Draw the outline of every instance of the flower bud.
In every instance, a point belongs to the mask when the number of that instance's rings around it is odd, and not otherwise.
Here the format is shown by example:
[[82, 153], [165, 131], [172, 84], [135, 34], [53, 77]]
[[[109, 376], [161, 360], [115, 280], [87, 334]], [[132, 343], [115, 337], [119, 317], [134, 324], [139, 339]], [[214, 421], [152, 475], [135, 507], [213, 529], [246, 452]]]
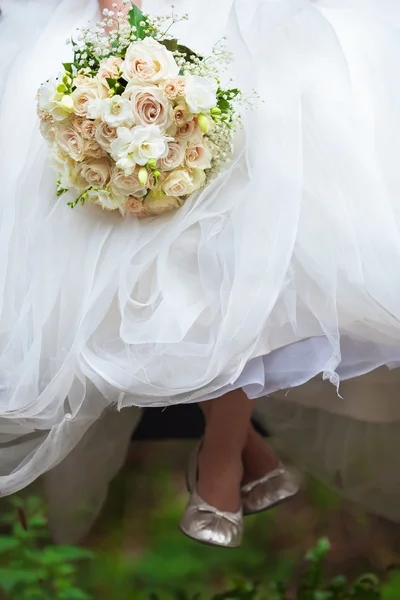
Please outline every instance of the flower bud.
[[57, 86], [56, 90], [58, 93], [62, 93], [66, 92], [66, 88], [64, 84], [62, 83], [58, 85]]
[[156, 166], [157, 160], [155, 159], [150, 159], [147, 164], [148, 164], [148, 166], [152, 169], [154, 169]]
[[206, 134], [209, 130], [209, 121], [207, 116], [203, 114], [199, 114], [198, 117], [198, 124], [200, 129], [202, 133]]
[[212, 115], [219, 115], [221, 114], [221, 110], [217, 107], [215, 107], [210, 110], [212, 111], [210, 111]]
[[146, 168], [145, 167], [141, 167], [138, 173], [138, 179], [141, 184], [141, 185], [145, 186], [148, 180], [148, 173]]

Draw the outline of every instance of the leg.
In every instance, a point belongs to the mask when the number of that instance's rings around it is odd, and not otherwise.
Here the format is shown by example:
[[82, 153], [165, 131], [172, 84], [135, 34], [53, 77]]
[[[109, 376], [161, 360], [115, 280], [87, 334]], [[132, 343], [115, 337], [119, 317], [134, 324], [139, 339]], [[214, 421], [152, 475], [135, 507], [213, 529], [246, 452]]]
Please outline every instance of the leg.
[[253, 404], [241, 390], [236, 390], [204, 404], [203, 411], [206, 418], [206, 428], [198, 463], [198, 480], [197, 491], [205, 501], [223, 511], [236, 512], [240, 505], [240, 486], [243, 476], [242, 454], [247, 440]]
[[[244, 484], [254, 481], [264, 476], [269, 472], [276, 468], [278, 463], [277, 459], [265, 441], [254, 429], [249, 419], [246, 440], [243, 452], [243, 469], [244, 467], [243, 480]], [[213, 401], [204, 402], [199, 405], [205, 417], [206, 423], [210, 421], [214, 405]], [[231, 393], [226, 395], [228, 401], [231, 397]], [[226, 410], [229, 411], [229, 405]]]

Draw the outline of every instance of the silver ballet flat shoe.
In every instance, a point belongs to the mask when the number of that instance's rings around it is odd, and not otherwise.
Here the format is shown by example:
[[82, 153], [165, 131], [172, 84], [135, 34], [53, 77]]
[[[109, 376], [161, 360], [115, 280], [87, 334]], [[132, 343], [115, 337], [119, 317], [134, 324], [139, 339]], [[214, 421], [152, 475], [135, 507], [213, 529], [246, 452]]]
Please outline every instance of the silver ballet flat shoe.
[[278, 466], [263, 477], [257, 480], [242, 486], [241, 490], [243, 509], [243, 514], [247, 516], [249, 515], [256, 514], [269, 509], [292, 497], [298, 493], [300, 486], [294, 475], [287, 471], [280, 461]]
[[241, 506], [238, 511], [234, 513], [222, 511], [214, 507], [203, 500], [196, 491], [197, 477], [197, 450], [190, 459], [187, 477], [187, 481], [188, 489], [191, 490], [191, 496], [179, 526], [180, 530], [187, 536], [196, 541], [207, 545], [228, 548], [238, 548], [241, 543], [243, 535], [243, 515]]

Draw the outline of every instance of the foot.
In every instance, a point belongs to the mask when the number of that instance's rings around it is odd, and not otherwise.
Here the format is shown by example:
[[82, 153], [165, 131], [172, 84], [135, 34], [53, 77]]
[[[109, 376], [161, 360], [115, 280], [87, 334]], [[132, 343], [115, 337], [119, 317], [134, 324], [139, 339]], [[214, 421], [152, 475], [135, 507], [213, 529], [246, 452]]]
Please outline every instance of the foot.
[[258, 480], [266, 475], [278, 466], [278, 460], [274, 454], [261, 436], [251, 427], [243, 454], [243, 463], [244, 471], [242, 485], [244, 485]]
[[237, 456], [231, 453], [223, 452], [216, 452], [215, 449], [208, 449], [205, 443], [198, 456], [198, 471], [197, 492], [204, 501], [221, 511], [234, 513], [238, 511], [241, 505], [241, 499], [240, 488], [243, 475], [243, 467], [240, 454]]

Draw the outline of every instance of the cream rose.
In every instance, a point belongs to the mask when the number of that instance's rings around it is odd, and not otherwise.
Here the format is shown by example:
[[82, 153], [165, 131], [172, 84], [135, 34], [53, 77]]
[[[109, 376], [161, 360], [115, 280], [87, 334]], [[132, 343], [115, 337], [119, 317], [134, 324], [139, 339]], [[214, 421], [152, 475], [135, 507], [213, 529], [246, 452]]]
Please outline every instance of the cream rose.
[[116, 57], [108, 57], [110, 58], [103, 59], [100, 63], [100, 67], [96, 77], [103, 79], [109, 78], [114, 79], [118, 78], [120, 72], [120, 68], [123, 62], [122, 58]]
[[211, 153], [205, 145], [201, 143], [194, 143], [189, 145], [186, 149], [185, 156], [185, 161], [188, 167], [192, 169], [207, 169], [211, 167]]
[[66, 152], [73, 160], [78, 161], [83, 160], [85, 148], [84, 147], [84, 141], [82, 135], [71, 125], [67, 124], [65, 125], [61, 125], [58, 129], [58, 133], [57, 137], [60, 148]]
[[136, 125], [141, 125], [145, 126], [152, 125], [157, 125], [163, 133], [172, 123], [172, 107], [160, 89], [155, 87], [128, 86], [123, 95], [130, 99], [134, 121]]
[[174, 100], [179, 97], [183, 96], [185, 91], [185, 77], [177, 77], [175, 78], [166, 80], [163, 84], [163, 91], [166, 97], [170, 100]]
[[86, 181], [89, 187], [101, 188], [109, 183], [111, 175], [111, 167], [110, 162], [106, 157], [101, 159], [94, 159], [80, 163], [78, 168], [79, 170], [79, 176]]
[[98, 143], [104, 150], [109, 152], [111, 143], [116, 139], [117, 135], [117, 129], [111, 126], [104, 122], [100, 122], [96, 128], [95, 138]]
[[177, 198], [165, 195], [161, 192], [151, 192], [145, 199], [143, 203], [144, 208], [148, 213], [156, 215], [165, 213], [180, 208], [181, 205], [177, 199]]
[[174, 140], [175, 141], [168, 142], [168, 152], [167, 156], [159, 160], [159, 168], [163, 171], [170, 171], [181, 165], [184, 161], [185, 155], [185, 144]]
[[179, 197], [189, 195], [204, 185], [205, 179], [205, 175], [203, 171], [197, 169], [190, 172], [185, 169], [178, 169], [171, 172], [162, 184], [162, 189], [167, 196], [175, 196]]
[[123, 170], [116, 168], [113, 172], [111, 177], [110, 188], [114, 190], [119, 194], [139, 197], [143, 197], [147, 192], [146, 187], [142, 185], [139, 181], [138, 176], [138, 168], [132, 173], [126, 176]]
[[179, 140], [184, 141], [192, 141], [190, 142], [199, 141], [202, 139], [202, 133], [198, 124], [197, 118], [194, 118], [176, 130], [176, 136]]
[[76, 115], [86, 117], [90, 103], [96, 100], [106, 98], [108, 94], [107, 88], [98, 80], [92, 79], [88, 84], [77, 87], [71, 95], [74, 105], [74, 111]]
[[121, 67], [124, 77], [128, 81], [134, 81], [138, 83], [157, 83], [164, 79], [177, 77], [179, 73], [179, 67], [176, 63], [173, 54], [169, 51], [161, 44], [149, 36], [143, 40], [131, 43], [126, 52], [125, 59]]

